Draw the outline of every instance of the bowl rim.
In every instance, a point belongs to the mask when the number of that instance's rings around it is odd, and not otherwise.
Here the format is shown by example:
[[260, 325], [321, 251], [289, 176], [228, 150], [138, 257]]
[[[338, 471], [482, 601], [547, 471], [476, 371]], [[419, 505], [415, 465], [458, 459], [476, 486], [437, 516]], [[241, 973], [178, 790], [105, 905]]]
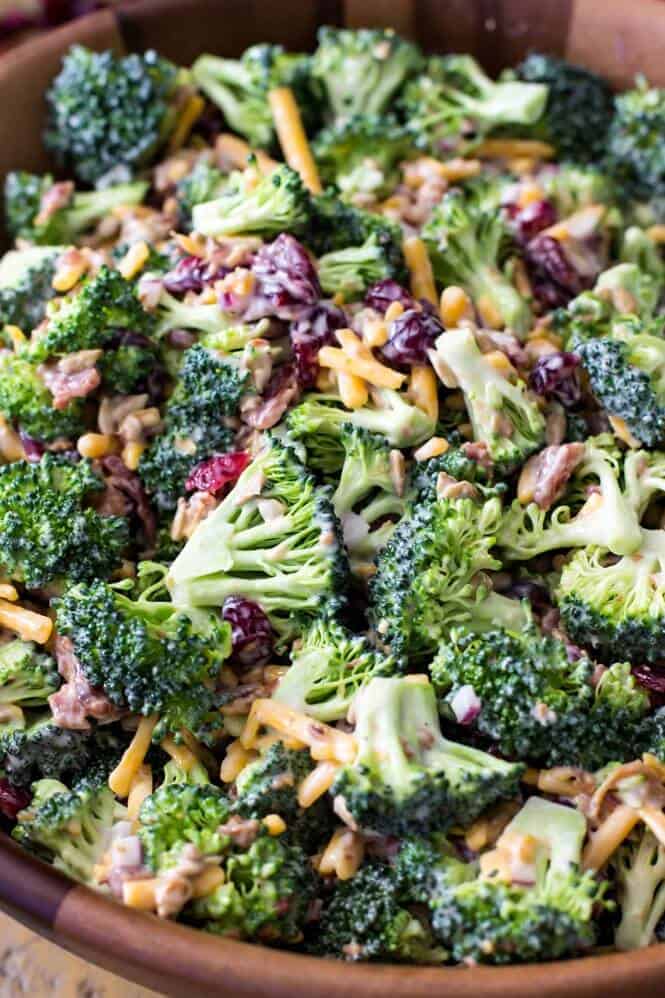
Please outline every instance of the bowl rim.
[[[665, 944], [626, 953], [609, 953], [550, 963], [472, 968], [403, 966], [391, 964], [347, 964], [220, 937], [128, 908], [76, 882], [26, 852], [0, 831], [0, 909], [57, 944], [128, 979], [168, 994], [186, 997], [228, 994], [238, 998], [293, 998], [294, 992], [305, 987], [312, 998], [346, 998], [352, 989], [361, 998], [426, 998], [444, 994], [449, 998], [503, 998], [507, 994], [520, 998], [596, 998], [601, 987], [606, 998], [619, 998], [638, 982], [642, 997], [662, 995], [665, 972]], [[71, 43], [100, 39], [122, 51], [124, 43], [123, 19], [137, 13], [144, 18], [158, 17], [177, 7], [179, 0], [136, 0], [131, 4], [121, 3], [114, 11], [100, 10], [38, 38], [28, 39], [0, 57], [0, 84], [25, 65], [52, 58]], [[336, 24], [341, 4], [320, 0], [321, 20]], [[639, 6], [664, 18], [664, 5], [653, 0], [633, 0], [631, 7]], [[614, 12], [621, 0], [606, 0]], [[599, 11], [606, 1], [598, 0]]]

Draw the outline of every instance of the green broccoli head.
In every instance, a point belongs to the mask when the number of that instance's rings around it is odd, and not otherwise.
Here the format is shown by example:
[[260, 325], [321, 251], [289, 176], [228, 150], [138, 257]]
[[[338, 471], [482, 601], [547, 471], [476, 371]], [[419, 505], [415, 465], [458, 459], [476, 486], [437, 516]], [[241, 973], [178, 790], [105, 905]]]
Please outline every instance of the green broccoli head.
[[54, 408], [52, 395], [34, 365], [27, 360], [10, 352], [3, 352], [0, 356], [0, 411], [5, 418], [30, 437], [46, 443], [62, 438], [74, 440], [85, 430], [85, 411], [83, 399], [73, 399], [63, 408]]
[[665, 850], [648, 827], [640, 826], [621, 846], [612, 858], [611, 864], [617, 885], [618, 901], [621, 917], [615, 931], [614, 941], [617, 949], [624, 951], [648, 946], [656, 941], [656, 929], [665, 911]]
[[[329, 188], [323, 194], [313, 197], [309, 232], [304, 237], [305, 242], [322, 260], [331, 257], [333, 262], [338, 259], [338, 251], [358, 251], [361, 247], [374, 246], [374, 255], [380, 250], [380, 257], [391, 278], [401, 284], [407, 283], [408, 275], [402, 250], [403, 233], [399, 225], [384, 216], [363, 210], [342, 200], [333, 189]], [[359, 291], [361, 281], [359, 277], [353, 279], [350, 273], [345, 279], [349, 286], [345, 293], [351, 294], [364, 292], [368, 282], [362, 277], [363, 288]], [[326, 279], [319, 273], [320, 280]], [[342, 257], [341, 262], [348, 258]]]
[[239, 60], [235, 60], [204, 54], [197, 59], [192, 68], [192, 76], [196, 84], [221, 111], [230, 127], [247, 138], [251, 145], [258, 148], [271, 148], [274, 144], [274, 122], [268, 99], [269, 90], [279, 87], [290, 87], [293, 91], [306, 129], [310, 130], [317, 122], [319, 115], [318, 87], [312, 83], [310, 73], [310, 56], [286, 53], [280, 45], [260, 44], [248, 48]]
[[585, 456], [577, 468], [561, 501], [545, 512], [534, 501], [524, 506], [516, 499], [507, 512], [498, 532], [498, 542], [509, 559], [527, 560], [549, 551], [595, 545], [602, 546], [619, 555], [630, 554], [639, 548], [642, 539], [638, 516], [638, 496], [623, 488], [621, 456], [606, 435], [587, 439]]
[[249, 183], [247, 174], [237, 172], [233, 173], [216, 198], [194, 206], [192, 212], [192, 228], [203, 235], [219, 237], [227, 235], [259, 235], [269, 238], [285, 231], [297, 235], [305, 230], [309, 222], [309, 194], [297, 172], [283, 164], [269, 174], [260, 178], [257, 183]]
[[51, 284], [62, 247], [54, 247], [31, 247], [6, 253], [0, 261], [0, 326], [9, 325], [17, 326], [26, 334], [33, 330], [45, 317], [47, 302], [56, 294]]
[[[645, 230], [637, 225], [629, 225], [622, 234], [619, 255], [622, 262], [636, 265], [643, 274], [651, 278], [658, 290], [665, 277], [665, 262], [659, 247], [649, 236]], [[655, 310], [656, 301], [649, 314]]]
[[466, 55], [430, 56], [423, 72], [405, 87], [401, 103], [410, 130], [419, 146], [437, 155], [450, 154], [451, 149], [462, 153], [469, 152], [490, 133], [501, 126], [509, 126], [512, 135], [518, 126], [521, 131], [539, 121], [544, 111], [548, 97], [548, 86], [540, 82], [525, 82], [513, 80], [492, 81], [471, 56]]
[[[532, 796], [506, 828], [495, 852], [482, 857], [483, 871], [481, 875], [454, 885], [445, 884], [431, 902], [434, 933], [457, 962], [496, 964], [558, 959], [579, 955], [594, 946], [596, 933], [593, 917], [595, 906], [602, 902], [605, 886], [596, 881], [592, 872], [580, 872], [582, 846], [586, 832], [586, 821], [578, 810]], [[510, 836], [537, 840], [530, 882], [524, 883], [527, 871], [509, 870], [500, 874], [492, 870], [492, 856], [501, 859], [502, 838]]]
[[319, 620], [314, 622], [292, 648], [291, 666], [282, 677], [272, 699], [325, 723], [345, 719], [355, 695], [375, 676], [391, 676], [399, 670], [394, 659], [375, 650], [364, 637], [354, 635], [334, 620]]
[[641, 545], [633, 552], [617, 560], [606, 548], [595, 546], [581, 548], [564, 566], [556, 592], [556, 598], [567, 631], [573, 640], [591, 649], [595, 655], [606, 661], [626, 657], [636, 663], [662, 661], [662, 642], [665, 635], [665, 601], [659, 579], [665, 565], [665, 536], [662, 531], [641, 529]]
[[[148, 189], [148, 184], [142, 181], [120, 184], [89, 192], [76, 192], [71, 184], [56, 184], [51, 174], [40, 176], [20, 171], [8, 173], [5, 182], [5, 214], [9, 233], [15, 239], [19, 238], [34, 244], [48, 247], [72, 242], [120, 206], [141, 204]], [[52, 210], [48, 201], [59, 195], [63, 196], [65, 204]]]
[[345, 29], [322, 27], [319, 31], [317, 48], [312, 60], [311, 73], [325, 91], [327, 119], [336, 123], [343, 122], [357, 114], [380, 115], [386, 111], [409, 77], [419, 70], [423, 61], [420, 51], [414, 44], [402, 38], [390, 29]]
[[401, 275], [401, 267], [396, 272], [393, 268], [389, 253], [393, 246], [392, 241], [388, 242], [388, 253], [376, 235], [371, 235], [360, 246], [353, 246], [330, 252], [321, 257], [318, 262], [318, 275], [323, 291], [330, 296], [340, 294], [347, 300], [359, 299], [371, 285], [383, 279], [397, 280]]
[[397, 522], [406, 510], [405, 487], [395, 478], [393, 462], [394, 453], [384, 439], [352, 424], [342, 426], [341, 441], [344, 451], [344, 461], [332, 499], [334, 510], [341, 523], [345, 544], [350, 557], [352, 570], [372, 562], [391, 537]]
[[515, 68], [514, 76], [527, 83], [547, 86], [547, 100], [542, 115], [533, 127], [533, 135], [552, 144], [556, 149], [558, 158], [576, 163], [586, 163], [603, 160], [607, 145], [607, 135], [614, 112], [612, 90], [605, 80], [588, 70], [551, 55], [533, 53]]
[[93, 770], [110, 772], [122, 752], [122, 742], [113, 731], [98, 729], [92, 732], [65, 729], [55, 725], [50, 711], [42, 714], [32, 715], [26, 727], [0, 732], [0, 756], [2, 767], [10, 781], [17, 786], [26, 787], [39, 778], [48, 778], [69, 783], [77, 780]]
[[0, 562], [6, 575], [30, 588], [38, 588], [56, 580], [67, 578], [81, 580], [108, 576], [117, 566], [129, 541], [127, 522], [121, 517], [102, 517], [84, 501], [103, 486], [88, 461], [81, 461], [77, 464], [46, 454], [39, 463], [15, 462], [0, 468]]
[[427, 246], [437, 282], [443, 286], [460, 285], [466, 289], [481, 312], [487, 311], [498, 316], [499, 321], [520, 337], [531, 329], [532, 319], [530, 307], [511, 282], [502, 266], [510, 246], [510, 236], [504, 219], [499, 211], [487, 211], [483, 204], [483, 185], [478, 185], [469, 196], [457, 190], [449, 192], [434, 210], [421, 232]]
[[175, 389], [167, 403], [164, 418], [164, 429], [141, 456], [138, 471], [146, 489], [159, 509], [168, 512], [175, 510], [178, 498], [184, 493], [187, 477], [194, 466], [216, 453], [232, 449], [234, 434], [227, 422], [236, 415], [247, 377], [236, 367], [221, 360], [214, 352], [197, 343], [186, 352]]
[[218, 167], [213, 165], [205, 159], [200, 159], [189, 173], [177, 184], [176, 194], [182, 227], [190, 231], [192, 227], [192, 217], [194, 206], [212, 201], [221, 193], [227, 177]]
[[471, 329], [461, 328], [445, 332], [436, 342], [436, 352], [453, 376], [463, 393], [473, 430], [474, 440], [487, 446], [489, 456], [500, 473], [509, 473], [545, 444], [545, 420], [535, 398], [530, 395], [522, 381], [514, 383], [491, 364], [481, 352]]
[[548, 166], [543, 169], [539, 175], [539, 180], [547, 197], [553, 201], [559, 218], [566, 218], [579, 210], [592, 204], [602, 204], [613, 205], [616, 199], [616, 191], [611, 177], [594, 164], [578, 163], [562, 163], [553, 168]]
[[49, 696], [59, 688], [61, 680], [55, 662], [49, 654], [43, 652], [33, 643], [16, 638], [0, 646], [0, 704], [15, 704], [24, 707], [34, 707], [45, 706]]
[[404, 890], [398, 872], [390, 865], [374, 861], [364, 865], [352, 879], [337, 882], [333, 895], [323, 910], [316, 949], [321, 954], [351, 961], [381, 960], [395, 962], [434, 964], [444, 962], [446, 954], [433, 938], [430, 928], [408, 908], [410, 899]]
[[287, 416], [287, 425], [291, 436], [306, 446], [308, 466], [332, 476], [340, 470], [344, 462], [345, 451], [341, 439], [343, 426], [349, 424], [385, 438], [394, 448], [415, 447], [433, 435], [437, 426], [429, 415], [409, 401], [405, 395], [391, 389], [375, 389], [367, 405], [351, 411], [345, 409], [337, 396], [309, 393]]
[[153, 601], [149, 590], [135, 597], [124, 582], [113, 585], [97, 580], [88, 584], [73, 585], [55, 602], [58, 633], [69, 637], [84, 674], [92, 686], [101, 687], [112, 702], [144, 715], [159, 714], [159, 721], [153, 737], [157, 740], [170, 732], [179, 738], [184, 728], [206, 742], [222, 724], [216, 706], [215, 682], [224, 661], [230, 653], [230, 627], [219, 616], [201, 611], [179, 609], [164, 601]]
[[317, 882], [305, 853], [300, 846], [283, 836], [271, 837], [262, 832], [246, 850], [233, 852], [223, 863], [225, 882], [210, 895], [192, 902], [185, 911], [185, 918], [213, 933], [274, 942], [293, 943], [301, 941], [310, 903], [315, 899]]
[[112, 793], [104, 781], [93, 776], [79, 780], [71, 789], [54, 779], [44, 779], [32, 784], [33, 799], [28, 807], [19, 813], [12, 835], [22, 845], [48, 859], [54, 866], [80, 882], [95, 886], [94, 867], [101, 860], [114, 819], [121, 816], [125, 810], [118, 806]]
[[273, 627], [284, 642], [294, 636], [311, 619], [321, 614], [334, 614], [343, 603], [342, 595], [347, 568], [336, 519], [326, 489], [317, 487], [290, 447], [271, 438], [238, 479], [233, 488], [214, 511], [202, 522], [170, 568], [168, 582], [174, 602], [195, 606], [220, 607], [228, 596], [241, 596], [256, 601], [267, 614]]
[[211, 784], [201, 786], [183, 781], [160, 786], [145, 800], [140, 808], [138, 833], [142, 843], [146, 864], [156, 873], [174, 866], [183, 847], [190, 842], [205, 856], [222, 854], [230, 845], [230, 837], [219, 827], [224, 825], [231, 815], [231, 803], [221, 790]]
[[552, 637], [541, 635], [532, 624], [522, 632], [495, 629], [481, 635], [463, 631], [454, 634], [447, 645], [441, 647], [431, 667], [432, 681], [441, 699], [442, 708], [453, 717], [455, 703], [462, 693], [471, 694], [480, 706], [472, 725], [480, 735], [494, 743], [505, 756], [547, 766], [576, 765], [593, 770], [617, 759], [626, 760], [634, 758], [641, 721], [648, 708], [648, 700], [636, 685], [626, 664], [618, 664], [611, 667], [595, 691], [590, 684], [595, 665], [584, 656], [571, 664], [564, 644]]
[[145, 387], [150, 374], [156, 369], [158, 363], [155, 350], [149, 345], [139, 345], [131, 343], [121, 344], [114, 349], [106, 349], [98, 362], [98, 366], [104, 387], [110, 392], [120, 394], [131, 394]]
[[389, 645], [395, 654], [418, 658], [429, 657], [455, 626], [471, 624], [483, 631], [500, 619], [508, 626], [521, 627], [527, 619], [520, 603], [491, 591], [484, 573], [500, 568], [501, 563], [492, 551], [501, 521], [501, 501], [496, 495], [484, 500], [479, 494], [478, 500], [470, 498], [440, 499], [422, 499], [399, 523], [387, 545], [377, 558], [377, 572], [370, 582], [370, 620], [381, 641]]
[[245, 818], [261, 820], [270, 814], [277, 814], [283, 819], [287, 827], [283, 834], [310, 854], [324, 847], [332, 833], [334, 816], [326, 798], [322, 797], [305, 809], [298, 804], [299, 785], [315, 767], [308, 751], [287, 749], [281, 741], [276, 741], [256, 760], [245, 767], [236, 779], [235, 790], [234, 812]]
[[321, 130], [312, 144], [312, 150], [324, 183], [334, 184], [344, 200], [352, 201], [356, 198], [380, 200], [390, 194], [399, 181], [399, 163], [413, 154], [413, 142], [406, 128], [401, 126], [393, 114], [372, 114], [366, 111]]
[[62, 67], [47, 93], [50, 120], [44, 136], [46, 144], [61, 166], [68, 167], [83, 183], [94, 184], [112, 170], [116, 176], [121, 167], [129, 175], [151, 161], [172, 132], [177, 122], [176, 107], [180, 97], [182, 75], [176, 66], [151, 51], [119, 57], [109, 50], [99, 53], [78, 45], [72, 47], [64, 58]]
[[139, 333], [150, 333], [152, 325], [152, 317], [143, 310], [134, 285], [123, 278], [119, 272], [103, 266], [96, 276], [85, 281], [80, 291], [75, 295], [52, 300], [48, 309], [48, 324], [45, 330], [32, 340], [26, 349], [29, 359], [36, 363], [47, 360], [50, 356], [103, 347], [109, 343], [119, 329], [130, 330]]
[[647, 199], [661, 196], [665, 191], [665, 166], [661, 138], [665, 116], [665, 90], [652, 87], [642, 78], [635, 89], [624, 92], [615, 98], [615, 110], [608, 136], [606, 159], [608, 168], [629, 198]]
[[385, 834], [425, 834], [457, 824], [467, 825], [493, 802], [516, 795], [523, 767], [491, 756], [477, 749], [447, 740], [441, 734], [434, 690], [422, 677], [374, 678], [356, 697], [353, 708], [356, 722], [355, 735], [359, 748], [355, 760], [341, 769], [331, 789], [338, 813], [343, 809], [355, 826]]

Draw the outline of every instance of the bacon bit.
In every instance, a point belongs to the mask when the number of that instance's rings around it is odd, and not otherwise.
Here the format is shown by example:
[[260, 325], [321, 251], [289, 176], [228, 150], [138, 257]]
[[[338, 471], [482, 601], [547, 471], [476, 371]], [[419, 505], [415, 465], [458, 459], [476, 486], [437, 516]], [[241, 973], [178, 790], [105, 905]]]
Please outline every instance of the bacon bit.
[[198, 526], [213, 510], [217, 508], [218, 502], [211, 493], [200, 490], [187, 499], [179, 497], [176, 512], [173, 519], [170, 531], [171, 539], [175, 541], [188, 540], [193, 534]]
[[259, 821], [255, 819], [242, 819], [237, 815], [233, 815], [226, 823], [219, 826], [218, 831], [221, 835], [228, 836], [234, 845], [243, 849], [249, 848], [258, 836], [261, 827]]
[[74, 194], [75, 186], [72, 181], [57, 182], [47, 189], [41, 197], [38, 213], [34, 219], [34, 223], [39, 226], [44, 225], [59, 211], [67, 206], [71, 200]]
[[55, 640], [55, 653], [59, 672], [65, 680], [62, 687], [47, 699], [52, 710], [54, 723], [60, 727], [72, 730], [88, 731], [91, 726], [87, 718], [93, 718], [101, 723], [109, 723], [121, 717], [127, 712], [113, 705], [102, 689], [91, 686], [84, 675], [70, 639], [58, 634]]

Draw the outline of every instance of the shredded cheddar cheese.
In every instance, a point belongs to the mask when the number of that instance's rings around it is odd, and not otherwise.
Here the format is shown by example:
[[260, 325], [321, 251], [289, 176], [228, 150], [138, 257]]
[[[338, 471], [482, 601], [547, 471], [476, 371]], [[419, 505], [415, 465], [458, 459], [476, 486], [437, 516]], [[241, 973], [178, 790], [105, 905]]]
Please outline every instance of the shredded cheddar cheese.
[[132, 740], [115, 769], [110, 774], [108, 782], [110, 788], [120, 799], [128, 796], [132, 783], [144, 760], [151, 743], [153, 731], [158, 721], [157, 715], [142, 718]]
[[324, 724], [273, 700], [261, 698], [254, 701], [240, 739], [241, 743], [246, 750], [254, 747], [261, 726], [270, 727], [285, 735], [294, 737], [309, 747], [312, 757], [318, 761], [336, 761], [342, 763], [353, 762], [357, 753], [357, 743], [353, 736]]
[[300, 174], [304, 184], [312, 194], [322, 193], [322, 187], [315, 162], [307, 140], [300, 113], [292, 90], [288, 87], [280, 87], [269, 91], [268, 98], [272, 112], [276, 131], [285, 159], [289, 166]]
[[364, 841], [361, 835], [344, 826], [339, 828], [334, 832], [319, 861], [318, 870], [321, 875], [334, 875], [340, 880], [344, 881], [352, 878], [358, 870], [364, 858]]
[[333, 783], [339, 770], [339, 766], [333, 762], [325, 761], [319, 763], [302, 781], [299, 786], [297, 795], [298, 803], [301, 807], [306, 809], [313, 804], [329, 790]]
[[205, 107], [205, 101], [200, 95], [194, 94], [187, 100], [178, 120], [175, 128], [170, 138], [168, 148], [169, 153], [174, 153], [184, 145], [194, 125], [202, 113]]
[[354, 375], [376, 387], [399, 389], [405, 380], [405, 375], [389, 368], [375, 359], [367, 345], [350, 329], [337, 330], [336, 335], [342, 349], [326, 346], [319, 351], [318, 360], [320, 365], [346, 374]]
[[143, 763], [139, 767], [134, 776], [130, 786], [127, 804], [127, 816], [130, 821], [137, 821], [141, 806], [146, 798], [152, 794], [153, 788], [153, 777], [150, 765]]
[[418, 365], [413, 367], [410, 374], [408, 394], [416, 406], [427, 414], [432, 421], [437, 422], [439, 414], [439, 405], [437, 385], [437, 379], [434, 371], [431, 367], [424, 365]]
[[614, 810], [596, 831], [592, 833], [583, 854], [582, 864], [584, 869], [600, 870], [631, 832], [639, 820], [639, 815], [636, 810], [625, 805], [621, 805]]
[[32, 611], [0, 598], [0, 625], [17, 634], [25, 641], [32, 641], [38, 644], [45, 644], [50, 638], [53, 627], [53, 623], [50, 617]]
[[403, 244], [403, 252], [411, 278], [410, 284], [412, 293], [416, 299], [424, 299], [435, 305], [437, 304], [437, 295], [431, 263], [424, 242], [419, 237], [414, 236], [405, 238]]

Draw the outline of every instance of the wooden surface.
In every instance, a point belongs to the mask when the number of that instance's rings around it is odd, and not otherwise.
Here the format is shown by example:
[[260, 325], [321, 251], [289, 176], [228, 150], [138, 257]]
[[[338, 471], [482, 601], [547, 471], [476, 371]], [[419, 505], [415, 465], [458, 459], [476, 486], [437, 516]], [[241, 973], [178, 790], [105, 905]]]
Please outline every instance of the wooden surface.
[[129, 983], [72, 955], [30, 931], [0, 912], [0, 998], [70, 998], [158, 998], [157, 993]]

